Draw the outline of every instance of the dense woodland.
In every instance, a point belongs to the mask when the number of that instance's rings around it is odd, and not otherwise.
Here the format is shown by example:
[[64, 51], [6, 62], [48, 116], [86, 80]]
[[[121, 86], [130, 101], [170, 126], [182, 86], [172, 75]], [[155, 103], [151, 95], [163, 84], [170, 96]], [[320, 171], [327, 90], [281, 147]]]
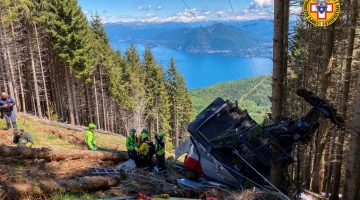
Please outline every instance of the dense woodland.
[[271, 75], [269, 74], [235, 81], [219, 83], [205, 88], [195, 89], [190, 91], [191, 98], [196, 114], [200, 113], [204, 109], [217, 97], [221, 97], [226, 100], [229, 100], [233, 102], [237, 100], [238, 102], [238, 106], [242, 109], [246, 109], [249, 113], [252, 118], [259, 123], [263, 122], [265, 114], [270, 111], [271, 104], [270, 100], [271, 94]]
[[98, 14], [92, 15], [90, 22], [83, 13], [76, 0], [16, 0], [1, 0], [0, 5], [0, 81], [2, 90], [7, 92], [17, 101], [16, 111], [33, 114], [42, 118], [46, 118], [76, 125], [86, 125], [91, 122], [95, 123], [99, 129], [126, 135], [130, 128], [134, 127], [140, 132], [143, 127], [149, 127], [151, 133], [162, 131], [167, 135], [168, 149], [172, 149], [172, 144], [177, 146], [186, 134], [185, 128], [193, 116], [193, 110], [189, 95], [183, 77], [177, 69], [175, 61], [170, 57], [167, 71], [158, 65], [150, 49], [145, 48], [142, 61], [134, 45], [130, 45], [125, 52], [121, 52], [111, 47], [102, 23]]
[[[271, 178], [273, 183], [279, 186], [292, 183], [294, 188], [306, 188], [318, 193], [325, 192], [328, 197], [331, 192], [331, 199], [338, 199], [338, 194], [343, 194], [343, 199], [350, 200], [360, 199], [360, 163], [359, 156], [355, 154], [360, 150], [360, 140], [359, 136], [360, 128], [360, 77], [359, 64], [360, 56], [359, 47], [360, 43], [359, 30], [359, 7], [358, 0], [340, 0], [341, 6], [341, 14], [335, 23], [326, 27], [314, 27], [301, 15], [297, 17], [297, 21], [293, 33], [289, 33], [289, 7], [303, 3], [297, 1], [279, 0], [274, 3], [274, 40], [273, 59], [274, 65], [272, 79], [272, 118], [276, 120], [284, 114], [296, 118], [304, 114], [310, 107], [303, 101], [295, 95], [295, 91], [300, 85], [316, 93], [321, 97], [329, 99], [348, 124], [342, 129], [337, 129], [327, 120], [320, 120], [320, 127], [318, 133], [314, 136], [312, 141], [306, 144], [297, 144], [297, 150], [294, 154], [294, 163], [287, 167], [282, 163], [277, 163], [272, 166]], [[285, 168], [288, 176], [282, 176]], [[289, 182], [283, 180], [291, 180]]]

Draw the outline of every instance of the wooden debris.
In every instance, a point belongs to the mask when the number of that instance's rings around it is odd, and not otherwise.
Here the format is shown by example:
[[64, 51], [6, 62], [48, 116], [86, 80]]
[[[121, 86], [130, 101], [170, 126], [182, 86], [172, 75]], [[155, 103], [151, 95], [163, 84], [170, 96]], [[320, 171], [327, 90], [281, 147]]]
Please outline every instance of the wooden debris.
[[50, 194], [60, 192], [72, 192], [93, 191], [107, 189], [111, 187], [117, 186], [120, 182], [121, 181], [121, 177], [117, 175], [112, 175], [114, 176], [87, 176], [79, 178], [65, 179], [60, 179], [56, 181], [52, 180], [44, 180], [39, 182], [38, 185], [43, 193], [48, 194]]
[[31, 158], [44, 159], [50, 161], [70, 160], [87, 159], [101, 160], [106, 161], [104, 160], [119, 161], [124, 161], [128, 159], [128, 155], [126, 153], [122, 152], [99, 151], [79, 150], [69, 150], [59, 149], [37, 148], [25, 148], [0, 145], [0, 155], [3, 157], [13, 157], [20, 156], [27, 159]]

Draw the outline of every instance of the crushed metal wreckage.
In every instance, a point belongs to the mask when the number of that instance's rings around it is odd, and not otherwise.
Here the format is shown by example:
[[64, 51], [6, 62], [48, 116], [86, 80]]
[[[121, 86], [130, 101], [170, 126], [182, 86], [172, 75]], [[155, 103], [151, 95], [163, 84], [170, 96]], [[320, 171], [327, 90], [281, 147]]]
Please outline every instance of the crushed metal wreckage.
[[282, 117], [282, 122], [267, 126], [260, 126], [250, 117], [246, 110], [239, 108], [236, 103], [225, 101], [221, 98], [216, 99], [196, 117], [194, 121], [189, 124], [188, 129], [190, 137], [176, 148], [175, 153], [175, 161], [183, 154], [187, 153], [184, 162], [184, 167], [188, 170], [208, 180], [218, 182], [232, 187], [239, 188], [247, 181], [259, 187], [268, 186], [274, 187], [277, 190], [268, 180], [270, 172], [270, 164], [281, 160], [292, 161], [291, 156], [297, 142], [307, 143], [319, 127], [318, 119], [322, 116], [326, 118], [339, 127], [344, 124], [344, 120], [337, 114], [336, 110], [332, 107], [327, 99], [323, 99], [305, 89], [301, 88], [297, 90], [297, 95], [303, 98], [306, 102], [312, 106], [311, 110], [302, 117], [298, 119], [294, 120], [288, 117]]

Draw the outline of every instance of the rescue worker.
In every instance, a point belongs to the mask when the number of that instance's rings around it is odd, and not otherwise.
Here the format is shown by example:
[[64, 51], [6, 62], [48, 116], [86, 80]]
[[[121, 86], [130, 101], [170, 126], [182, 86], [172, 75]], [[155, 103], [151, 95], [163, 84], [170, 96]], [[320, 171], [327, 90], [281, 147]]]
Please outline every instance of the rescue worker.
[[[2, 92], [1, 94], [0, 103], [0, 109], [2, 113], [6, 120], [8, 130], [12, 128], [17, 129], [16, 121], [16, 117], [14, 111], [13, 112], [13, 107], [16, 103], [15, 102], [6, 92]], [[12, 127], [11, 125], [12, 122]]]
[[143, 142], [139, 149], [140, 157], [139, 161], [139, 165], [142, 167], [148, 166], [149, 172], [152, 172], [153, 168], [152, 157], [154, 156], [155, 152], [155, 146], [151, 140], [150, 141], [148, 137], [147, 137], [143, 138]]
[[94, 137], [94, 132], [96, 128], [96, 125], [92, 123], [90, 123], [88, 127], [90, 128], [86, 131], [85, 135], [86, 139], [86, 142], [89, 150], [91, 150], [95, 151], [97, 149], [96, 144], [95, 135]]
[[19, 129], [14, 129], [13, 134], [14, 132], [13, 143], [17, 144], [17, 146], [22, 147], [29, 147], [31, 148], [34, 143], [34, 141], [32, 137], [29, 133], [25, 132], [24, 131], [23, 129], [17, 130]]
[[135, 162], [136, 164], [137, 156], [137, 152], [139, 149], [138, 150], [137, 138], [135, 134], [136, 133], [136, 129], [135, 128], [131, 128], [130, 133], [127, 137], [126, 140], [126, 147], [128, 151], [129, 159], [133, 159]]
[[149, 137], [149, 132], [148, 128], [144, 127], [142, 131], [138, 138], [138, 147], [139, 147], [144, 143], [144, 139]]
[[163, 171], [165, 173], [167, 172], [163, 170], [166, 170], [165, 157], [165, 151], [164, 134], [160, 132], [156, 134], [155, 133], [156, 145], [155, 143], [155, 148], [157, 160], [157, 166], [159, 170], [159, 172], [161, 172]]

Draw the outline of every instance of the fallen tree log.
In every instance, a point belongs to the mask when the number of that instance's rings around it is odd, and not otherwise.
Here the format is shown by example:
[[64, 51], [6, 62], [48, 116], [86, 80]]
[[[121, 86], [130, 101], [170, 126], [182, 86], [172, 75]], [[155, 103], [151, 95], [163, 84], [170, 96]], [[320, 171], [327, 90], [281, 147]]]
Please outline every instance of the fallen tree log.
[[64, 179], [60, 179], [56, 181], [54, 180], [44, 180], [40, 181], [37, 185], [41, 190], [44, 194], [49, 194], [61, 192], [78, 192], [93, 191], [107, 189], [111, 187], [117, 186], [120, 182], [122, 178], [118, 175], [113, 175], [111, 176], [87, 176], [79, 178]]
[[102, 160], [104, 161], [108, 160], [115, 161], [123, 161], [128, 160], [128, 156], [126, 152], [110, 151], [100, 151], [78, 150], [59, 149], [37, 148], [25, 148], [0, 145], [0, 155], [3, 157], [13, 157], [20, 156], [23, 158], [36, 158], [40, 159], [60, 161], [61, 160], [70, 160], [87, 159]]
[[[88, 127], [84, 126], [68, 124], [69, 123], [63, 123], [55, 121], [47, 120], [49, 119], [40, 118], [36, 116], [24, 113], [18, 112], [17, 115], [22, 116], [26, 118], [30, 119], [37, 122], [45, 123], [49, 125], [56, 126], [69, 129], [69, 130], [73, 130], [81, 132], [86, 132], [84, 131], [88, 130]], [[99, 133], [105, 134], [119, 136], [117, 137], [125, 138], [124, 136], [119, 134], [99, 129], [96, 129], [96, 132]]]

